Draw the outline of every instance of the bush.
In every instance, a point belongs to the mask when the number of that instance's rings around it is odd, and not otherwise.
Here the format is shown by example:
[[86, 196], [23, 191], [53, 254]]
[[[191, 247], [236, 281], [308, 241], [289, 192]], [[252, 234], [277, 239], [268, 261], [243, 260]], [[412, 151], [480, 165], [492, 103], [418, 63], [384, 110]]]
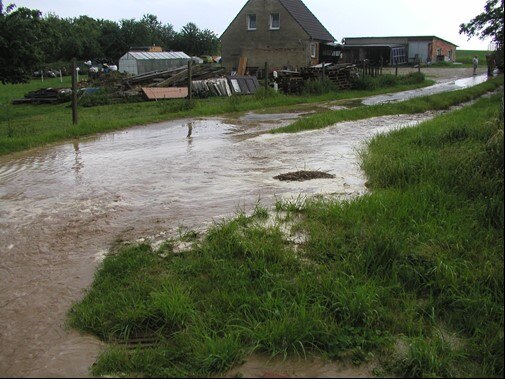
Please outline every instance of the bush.
[[426, 78], [424, 73], [420, 72], [413, 72], [415, 73], [410, 73], [406, 75], [399, 76], [398, 78], [399, 84], [403, 84], [407, 85], [423, 83], [424, 82]]

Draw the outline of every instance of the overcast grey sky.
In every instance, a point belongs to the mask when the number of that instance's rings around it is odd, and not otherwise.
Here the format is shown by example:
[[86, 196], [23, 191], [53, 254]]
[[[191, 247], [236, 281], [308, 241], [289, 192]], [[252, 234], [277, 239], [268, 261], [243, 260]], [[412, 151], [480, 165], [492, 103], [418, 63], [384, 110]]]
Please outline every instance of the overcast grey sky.
[[[490, 41], [473, 38], [469, 41], [466, 36], [459, 35], [459, 24], [467, 22], [484, 11], [485, 0], [426, 0], [420, 1], [400, 0], [302, 0], [338, 41], [345, 37], [380, 36], [434, 35], [459, 45], [459, 49], [486, 50]], [[220, 36], [246, 2], [245, 0], [67, 0], [4, 0], [4, 5], [11, 3], [42, 11], [45, 15], [50, 12], [62, 17], [77, 17], [81, 15], [116, 21], [123, 19], [139, 19], [145, 14], [155, 14], [163, 24], [170, 23], [177, 30], [189, 22], [194, 22], [200, 29], [210, 29]]]

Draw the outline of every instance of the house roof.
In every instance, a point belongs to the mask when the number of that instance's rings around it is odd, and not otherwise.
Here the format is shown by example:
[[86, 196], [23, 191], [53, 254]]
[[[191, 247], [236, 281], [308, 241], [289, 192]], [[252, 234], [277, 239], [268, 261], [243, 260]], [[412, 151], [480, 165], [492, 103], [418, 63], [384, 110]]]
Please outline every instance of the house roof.
[[410, 40], [431, 40], [435, 39], [435, 38], [452, 45], [458, 47], [460, 47], [459, 46], [451, 42], [441, 38], [437, 36], [432, 35], [430, 36], [398, 36], [376, 37], [345, 37], [345, 39], [351, 39], [355, 40], [364, 39], [382, 39], [380, 40], [389, 39], [398, 39], [400, 38]]
[[322, 24], [316, 17], [301, 0], [279, 0], [280, 2], [304, 30], [308, 33], [310, 37], [316, 40], [331, 41], [335, 41], [335, 39]]
[[[278, 0], [310, 37], [315, 40], [319, 40], [331, 42], [335, 42], [335, 39], [307, 7], [301, 0]], [[234, 20], [235, 21], [239, 15], [247, 6], [251, 0], [248, 0], [241, 10], [237, 15]], [[220, 38], [225, 35], [233, 22], [232, 22], [223, 33]]]

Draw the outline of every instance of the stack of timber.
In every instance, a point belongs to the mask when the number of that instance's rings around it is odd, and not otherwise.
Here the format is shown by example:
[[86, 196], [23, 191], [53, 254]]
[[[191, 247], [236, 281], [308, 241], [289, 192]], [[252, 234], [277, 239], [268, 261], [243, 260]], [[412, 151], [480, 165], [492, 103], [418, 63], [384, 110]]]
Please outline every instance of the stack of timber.
[[25, 95], [23, 99], [16, 99], [12, 100], [12, 105], [29, 104], [56, 104], [66, 102], [71, 100], [72, 90], [70, 89], [61, 89], [46, 88], [30, 92]]
[[278, 71], [279, 87], [284, 93], [301, 93], [303, 88], [303, 82], [311, 80], [319, 80], [324, 78], [329, 80], [334, 83], [335, 87], [340, 90], [350, 89], [353, 88], [355, 81], [359, 76], [358, 66], [352, 64], [337, 64], [333, 65], [330, 65], [323, 68], [322, 65], [315, 67], [302, 68], [299, 72], [291, 71]]
[[[188, 84], [188, 68], [186, 66], [162, 71], [152, 72], [134, 76], [123, 79], [123, 84], [130, 88], [140, 85], [143, 87], [180, 87]], [[201, 80], [213, 78], [217, 78], [223, 76], [225, 69], [221, 67], [217, 67], [212, 65], [202, 64], [200, 65], [193, 65], [191, 68], [191, 72], [192, 80]]]

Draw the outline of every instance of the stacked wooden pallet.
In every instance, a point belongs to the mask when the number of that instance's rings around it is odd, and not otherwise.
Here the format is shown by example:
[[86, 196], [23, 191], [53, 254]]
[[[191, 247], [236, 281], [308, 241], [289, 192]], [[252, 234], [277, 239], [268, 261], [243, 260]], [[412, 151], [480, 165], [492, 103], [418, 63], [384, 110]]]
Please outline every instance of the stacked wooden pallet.
[[324, 78], [332, 81], [337, 89], [341, 90], [353, 88], [355, 81], [358, 77], [358, 69], [356, 65], [352, 64], [337, 64], [333, 65], [329, 65], [323, 68], [321, 64], [319, 67], [313, 67], [303, 68], [299, 71], [278, 71], [278, 78], [279, 88], [285, 93], [300, 93], [303, 88], [303, 82], [311, 80], [320, 80]]

